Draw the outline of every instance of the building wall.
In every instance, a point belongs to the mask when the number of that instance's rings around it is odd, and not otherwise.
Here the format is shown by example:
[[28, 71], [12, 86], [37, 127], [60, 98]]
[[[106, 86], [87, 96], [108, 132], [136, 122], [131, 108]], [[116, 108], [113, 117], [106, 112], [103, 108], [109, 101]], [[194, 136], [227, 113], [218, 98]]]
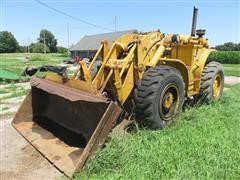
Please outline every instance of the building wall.
[[93, 58], [97, 51], [98, 50], [93, 51], [93, 50], [89, 51], [70, 51], [71, 53], [71, 58], [74, 58], [78, 56], [81, 58], [89, 58], [89, 59]]

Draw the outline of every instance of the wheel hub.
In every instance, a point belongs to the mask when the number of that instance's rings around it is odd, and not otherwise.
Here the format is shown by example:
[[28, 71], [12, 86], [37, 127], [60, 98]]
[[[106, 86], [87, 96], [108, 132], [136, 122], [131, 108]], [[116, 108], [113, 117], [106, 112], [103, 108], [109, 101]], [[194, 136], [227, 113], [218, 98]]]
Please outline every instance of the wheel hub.
[[213, 84], [213, 97], [216, 98], [219, 96], [221, 87], [221, 76], [218, 74], [215, 78]]
[[160, 99], [159, 109], [160, 117], [164, 120], [166, 121], [171, 120], [172, 117], [175, 113], [178, 107], [179, 101], [179, 92], [177, 86], [174, 84], [168, 84], [164, 89], [162, 95]]
[[173, 94], [171, 92], [167, 92], [164, 97], [163, 100], [164, 98], [164, 104], [163, 104], [165, 108], [169, 109], [172, 105], [173, 103]]

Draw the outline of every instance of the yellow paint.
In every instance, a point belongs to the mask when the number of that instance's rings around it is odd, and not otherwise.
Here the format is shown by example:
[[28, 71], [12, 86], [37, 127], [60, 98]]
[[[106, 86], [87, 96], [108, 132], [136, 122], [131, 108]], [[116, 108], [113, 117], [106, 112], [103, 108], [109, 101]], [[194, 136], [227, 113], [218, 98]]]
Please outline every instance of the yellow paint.
[[[77, 73], [83, 73], [84, 80], [68, 79], [63, 79], [59, 77], [47, 76], [46, 78], [55, 82], [62, 83], [75, 88], [81, 89], [94, 94], [101, 94], [105, 92], [111, 97], [116, 97], [115, 99], [122, 105], [132, 93], [137, 83], [142, 77], [144, 73], [148, 68], [157, 66], [166, 65], [174, 67], [179, 70], [184, 80], [186, 89], [186, 95], [191, 96], [199, 93], [201, 80], [201, 75], [208, 56], [214, 50], [208, 48], [208, 40], [202, 37], [200, 38], [187, 35], [180, 35], [176, 36], [170, 35], [165, 35], [158, 30], [153, 32], [143, 33], [131, 33], [123, 35], [115, 41], [109, 50], [107, 41], [102, 41], [101, 45], [88, 68], [84, 62], [80, 62], [80, 67]], [[101, 60], [101, 65], [95, 77], [91, 77], [90, 71], [96, 59]], [[166, 107], [171, 106], [172, 101], [170, 96], [169, 99], [165, 103]], [[173, 37], [178, 42], [172, 42]], [[216, 88], [218, 85], [218, 80], [216, 80]]]
[[167, 97], [164, 97], [164, 106], [168, 109], [170, 109], [171, 105], [172, 107], [173, 101], [173, 94], [171, 93], [166, 94], [168, 95], [164, 95]]
[[213, 96], [216, 100], [219, 96], [221, 91], [221, 77], [218, 73], [214, 80], [213, 85]]

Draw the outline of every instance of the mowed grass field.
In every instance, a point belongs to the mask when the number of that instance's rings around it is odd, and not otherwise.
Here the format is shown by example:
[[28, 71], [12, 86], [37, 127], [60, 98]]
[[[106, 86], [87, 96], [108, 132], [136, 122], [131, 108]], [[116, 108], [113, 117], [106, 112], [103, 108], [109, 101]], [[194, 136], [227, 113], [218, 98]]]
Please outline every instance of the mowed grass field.
[[223, 99], [210, 105], [205, 105], [197, 107], [188, 108], [181, 114], [177, 117], [175, 122], [170, 127], [163, 130], [154, 131], [148, 130], [137, 130], [137, 132], [131, 134], [121, 135], [116, 134], [106, 146], [106, 147], [98, 152], [90, 161], [85, 170], [80, 173], [76, 174], [75, 179], [143, 179], [240, 179], [240, 120], [239, 116], [240, 102], [240, 85], [236, 85], [224, 92]]
[[[47, 54], [41, 54], [33, 53], [29, 54], [23, 53], [9, 53], [7, 54], [0, 54], [0, 68], [3, 69], [13, 72], [19, 75], [27, 65], [30, 66], [35, 66], [35, 67], [43, 65], [58, 65], [62, 63], [64, 59], [66, 59], [69, 57], [65, 57], [61, 54], [53, 54], [55, 53]], [[34, 56], [38, 56], [42, 57], [43, 60], [38, 60], [40, 61], [35, 60], [33, 61], [29, 59]]]
[[[8, 54], [0, 54], [0, 68], [3, 69], [13, 72], [19, 75], [27, 65], [30, 66], [50, 65], [58, 65], [62, 63], [64, 59], [66, 59], [69, 57], [65, 57], [61, 54], [53, 54], [55, 53], [49, 54], [39, 54], [33, 53], [29, 54], [23, 53], [10, 53]], [[226, 76], [239, 76], [240, 78], [240, 64], [223, 64]], [[34, 56], [38, 56], [38, 55], [42, 57], [46, 60], [37, 61], [33, 61], [29, 60], [29, 58]]]
[[236, 76], [240, 77], [240, 64], [223, 64], [225, 73], [225, 76]]

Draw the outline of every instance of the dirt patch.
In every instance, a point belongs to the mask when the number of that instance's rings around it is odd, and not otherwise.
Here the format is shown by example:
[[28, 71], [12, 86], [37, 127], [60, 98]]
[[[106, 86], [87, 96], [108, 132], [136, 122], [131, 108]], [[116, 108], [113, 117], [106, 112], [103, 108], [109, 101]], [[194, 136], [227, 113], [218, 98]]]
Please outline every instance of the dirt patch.
[[19, 180], [32, 179], [36, 180], [63, 179], [64, 177], [62, 173], [60, 172], [25, 140], [11, 125], [13, 117], [26, 95], [22, 96], [12, 96], [19, 88], [23, 88], [29, 91], [30, 87], [29, 82], [27, 83], [21, 83], [1, 85], [0, 86], [1, 89], [5, 89], [6, 91], [1, 93], [1, 97], [0, 118], [1, 116], [0, 125], [0, 143], [1, 147], [0, 152], [1, 152], [0, 163], [0, 180], [10, 180], [15, 179]]
[[240, 83], [240, 77], [230, 76], [226, 76], [225, 79], [225, 84], [234, 85]]
[[5, 115], [7, 114], [16, 112], [19, 106], [25, 97], [26, 96], [20, 96], [22, 97], [17, 97], [5, 99], [6, 100], [1, 100], [0, 113], [1, 118], [5, 119]]
[[44, 180], [51, 179], [55, 179], [63, 177], [62, 173], [61, 173], [51, 164], [44, 158], [30, 145], [23, 139], [11, 125], [11, 119], [1, 120], [1, 158], [0, 160], [1, 168], [0, 172], [1, 176], [1, 180], [14, 179], [23, 180], [27, 179]]
[[0, 104], [1, 102], [0, 109], [0, 114], [2, 120], [2, 118], [6, 119], [6, 117], [3, 117], [7, 114], [11, 114], [17, 111], [18, 108], [20, 104], [23, 100], [29, 91], [30, 90], [30, 86], [29, 82], [24, 82], [26, 83], [22, 83], [8, 84], [0, 85], [1, 90], [3, 90], [0, 93]]

